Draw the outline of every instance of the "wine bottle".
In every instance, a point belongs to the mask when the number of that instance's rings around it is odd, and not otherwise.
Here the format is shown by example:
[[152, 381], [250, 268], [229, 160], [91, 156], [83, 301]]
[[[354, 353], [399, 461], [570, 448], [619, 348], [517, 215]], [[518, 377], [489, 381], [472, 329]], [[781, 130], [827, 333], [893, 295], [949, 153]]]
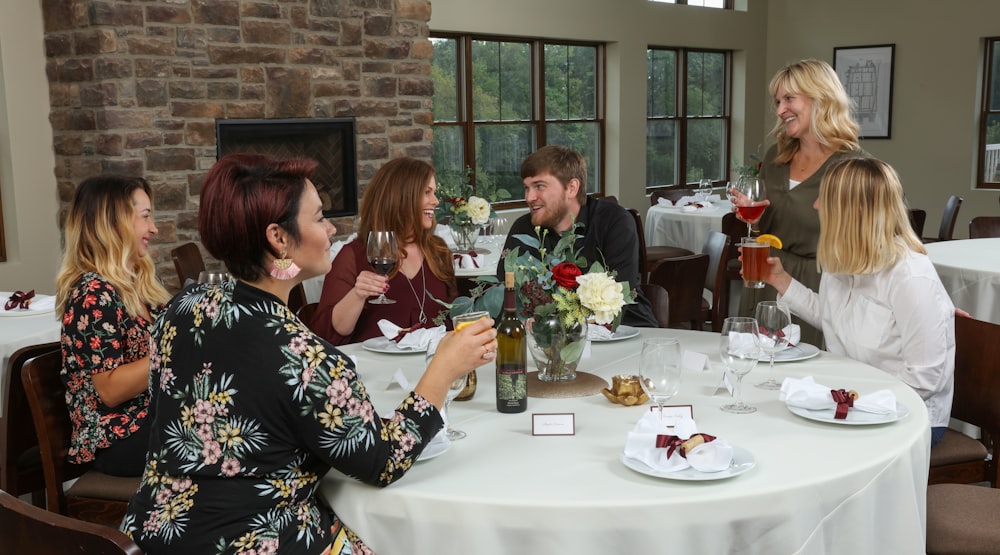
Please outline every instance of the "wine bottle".
[[497, 339], [498, 345], [496, 362], [496, 394], [497, 410], [502, 413], [519, 413], [527, 410], [527, 389], [526, 378], [527, 348], [525, 327], [516, 314], [514, 279], [514, 272], [505, 272], [505, 290], [503, 310], [497, 326]]

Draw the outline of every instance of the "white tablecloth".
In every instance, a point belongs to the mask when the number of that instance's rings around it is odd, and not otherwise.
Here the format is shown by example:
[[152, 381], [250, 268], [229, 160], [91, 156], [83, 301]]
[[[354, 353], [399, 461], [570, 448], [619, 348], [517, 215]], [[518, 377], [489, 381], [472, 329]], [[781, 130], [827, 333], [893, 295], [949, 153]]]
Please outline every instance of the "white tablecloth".
[[937, 242], [925, 245], [930, 259], [934, 265], [943, 284], [956, 307], [963, 309], [971, 313], [974, 318], [1000, 324], [1000, 238], [985, 238]]
[[701, 252], [710, 230], [721, 231], [721, 222], [723, 215], [730, 211], [730, 203], [726, 200], [714, 204], [710, 207], [685, 212], [682, 207], [651, 206], [647, 212], [645, 223], [645, 237], [648, 246], [672, 246], [684, 248], [696, 253]]
[[[815, 376], [818, 383], [866, 392], [889, 387], [910, 410], [908, 417], [888, 425], [848, 426], [810, 421], [791, 414], [775, 393], [751, 387], [767, 367], [762, 363], [746, 379], [745, 400], [759, 407], [757, 414], [733, 415], [718, 410], [730, 398], [714, 392], [722, 373], [685, 371], [680, 392], [669, 404], [692, 404], [699, 430], [717, 435], [752, 452], [758, 465], [745, 474], [721, 481], [684, 482], [650, 477], [627, 469], [620, 460], [627, 433], [648, 406], [628, 407], [612, 404], [601, 395], [572, 399], [529, 399], [527, 413], [507, 415], [495, 411], [493, 367], [480, 368], [478, 393], [472, 401], [452, 404], [454, 426], [469, 434], [437, 458], [417, 463], [406, 477], [382, 490], [331, 473], [323, 480], [322, 493], [343, 520], [379, 553], [498, 555], [502, 554], [713, 553], [923, 553], [925, 530], [925, 497], [929, 451], [929, 420], [922, 401], [909, 387], [876, 369], [826, 352], [806, 362], [777, 364], [779, 375]], [[382, 355], [351, 345], [343, 349], [358, 356], [360, 371], [380, 413], [391, 410], [404, 394], [398, 387], [387, 390], [391, 374], [400, 367], [414, 382], [424, 366], [422, 355]], [[636, 372], [641, 338], [592, 345], [592, 357], [581, 362], [581, 369], [604, 376]], [[575, 413], [576, 436], [531, 436], [531, 413], [569, 413]], [[642, 330], [642, 334], [679, 336], [684, 349], [708, 353], [713, 365], [719, 365], [717, 334], [680, 330]]]
[[[2, 382], [6, 373], [10, 356], [19, 349], [26, 346], [59, 340], [61, 323], [53, 311], [38, 314], [22, 316], [0, 315], [0, 384]], [[0, 410], [4, 399], [0, 397]]]

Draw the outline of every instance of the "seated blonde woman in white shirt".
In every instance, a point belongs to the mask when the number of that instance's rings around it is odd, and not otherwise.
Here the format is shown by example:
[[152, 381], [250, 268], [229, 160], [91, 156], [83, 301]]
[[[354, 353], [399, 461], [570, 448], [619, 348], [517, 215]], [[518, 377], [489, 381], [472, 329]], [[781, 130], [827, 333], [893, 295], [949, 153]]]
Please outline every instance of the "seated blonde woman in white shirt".
[[869, 158], [850, 158], [832, 164], [822, 181], [816, 205], [821, 223], [817, 260], [822, 274], [818, 295], [794, 279], [783, 269], [779, 258], [767, 258], [772, 269], [767, 279], [794, 313], [814, 326], [821, 326], [828, 350], [877, 367], [900, 379], [914, 389], [924, 399], [932, 428], [932, 446], [938, 442], [949, 422], [952, 401], [955, 349], [954, 326], [955, 309], [921, 243], [909, 224], [902, 188], [896, 173], [886, 162]]

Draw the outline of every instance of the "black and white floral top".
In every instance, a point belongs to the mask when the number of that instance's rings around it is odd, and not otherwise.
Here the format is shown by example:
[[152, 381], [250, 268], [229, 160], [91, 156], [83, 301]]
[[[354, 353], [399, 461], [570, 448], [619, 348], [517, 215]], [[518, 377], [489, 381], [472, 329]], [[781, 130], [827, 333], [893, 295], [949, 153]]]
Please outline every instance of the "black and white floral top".
[[141, 487], [131, 500], [122, 527], [149, 555], [162, 553], [345, 554], [371, 552], [315, 495], [321, 478], [332, 467], [365, 483], [383, 487], [404, 475], [443, 423], [439, 410], [415, 393], [410, 393], [387, 420], [376, 414], [352, 361], [309, 330], [277, 297], [234, 279], [222, 285], [194, 285], [177, 295], [154, 325], [151, 377], [153, 415], [149, 455]]

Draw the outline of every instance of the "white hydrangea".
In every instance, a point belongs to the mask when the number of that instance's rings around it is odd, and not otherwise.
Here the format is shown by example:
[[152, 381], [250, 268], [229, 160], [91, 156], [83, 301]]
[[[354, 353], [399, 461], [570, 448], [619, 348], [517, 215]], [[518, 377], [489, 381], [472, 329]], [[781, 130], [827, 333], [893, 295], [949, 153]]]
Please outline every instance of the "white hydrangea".
[[597, 324], [608, 324], [612, 323], [625, 304], [625, 300], [622, 285], [618, 283], [609, 275], [603, 272], [594, 272], [575, 277], [579, 285], [577, 292], [581, 305], [593, 312]]
[[485, 199], [474, 196], [470, 196], [467, 201], [467, 212], [470, 219], [473, 224], [480, 225], [486, 224], [489, 220], [490, 214], [490, 203]]

